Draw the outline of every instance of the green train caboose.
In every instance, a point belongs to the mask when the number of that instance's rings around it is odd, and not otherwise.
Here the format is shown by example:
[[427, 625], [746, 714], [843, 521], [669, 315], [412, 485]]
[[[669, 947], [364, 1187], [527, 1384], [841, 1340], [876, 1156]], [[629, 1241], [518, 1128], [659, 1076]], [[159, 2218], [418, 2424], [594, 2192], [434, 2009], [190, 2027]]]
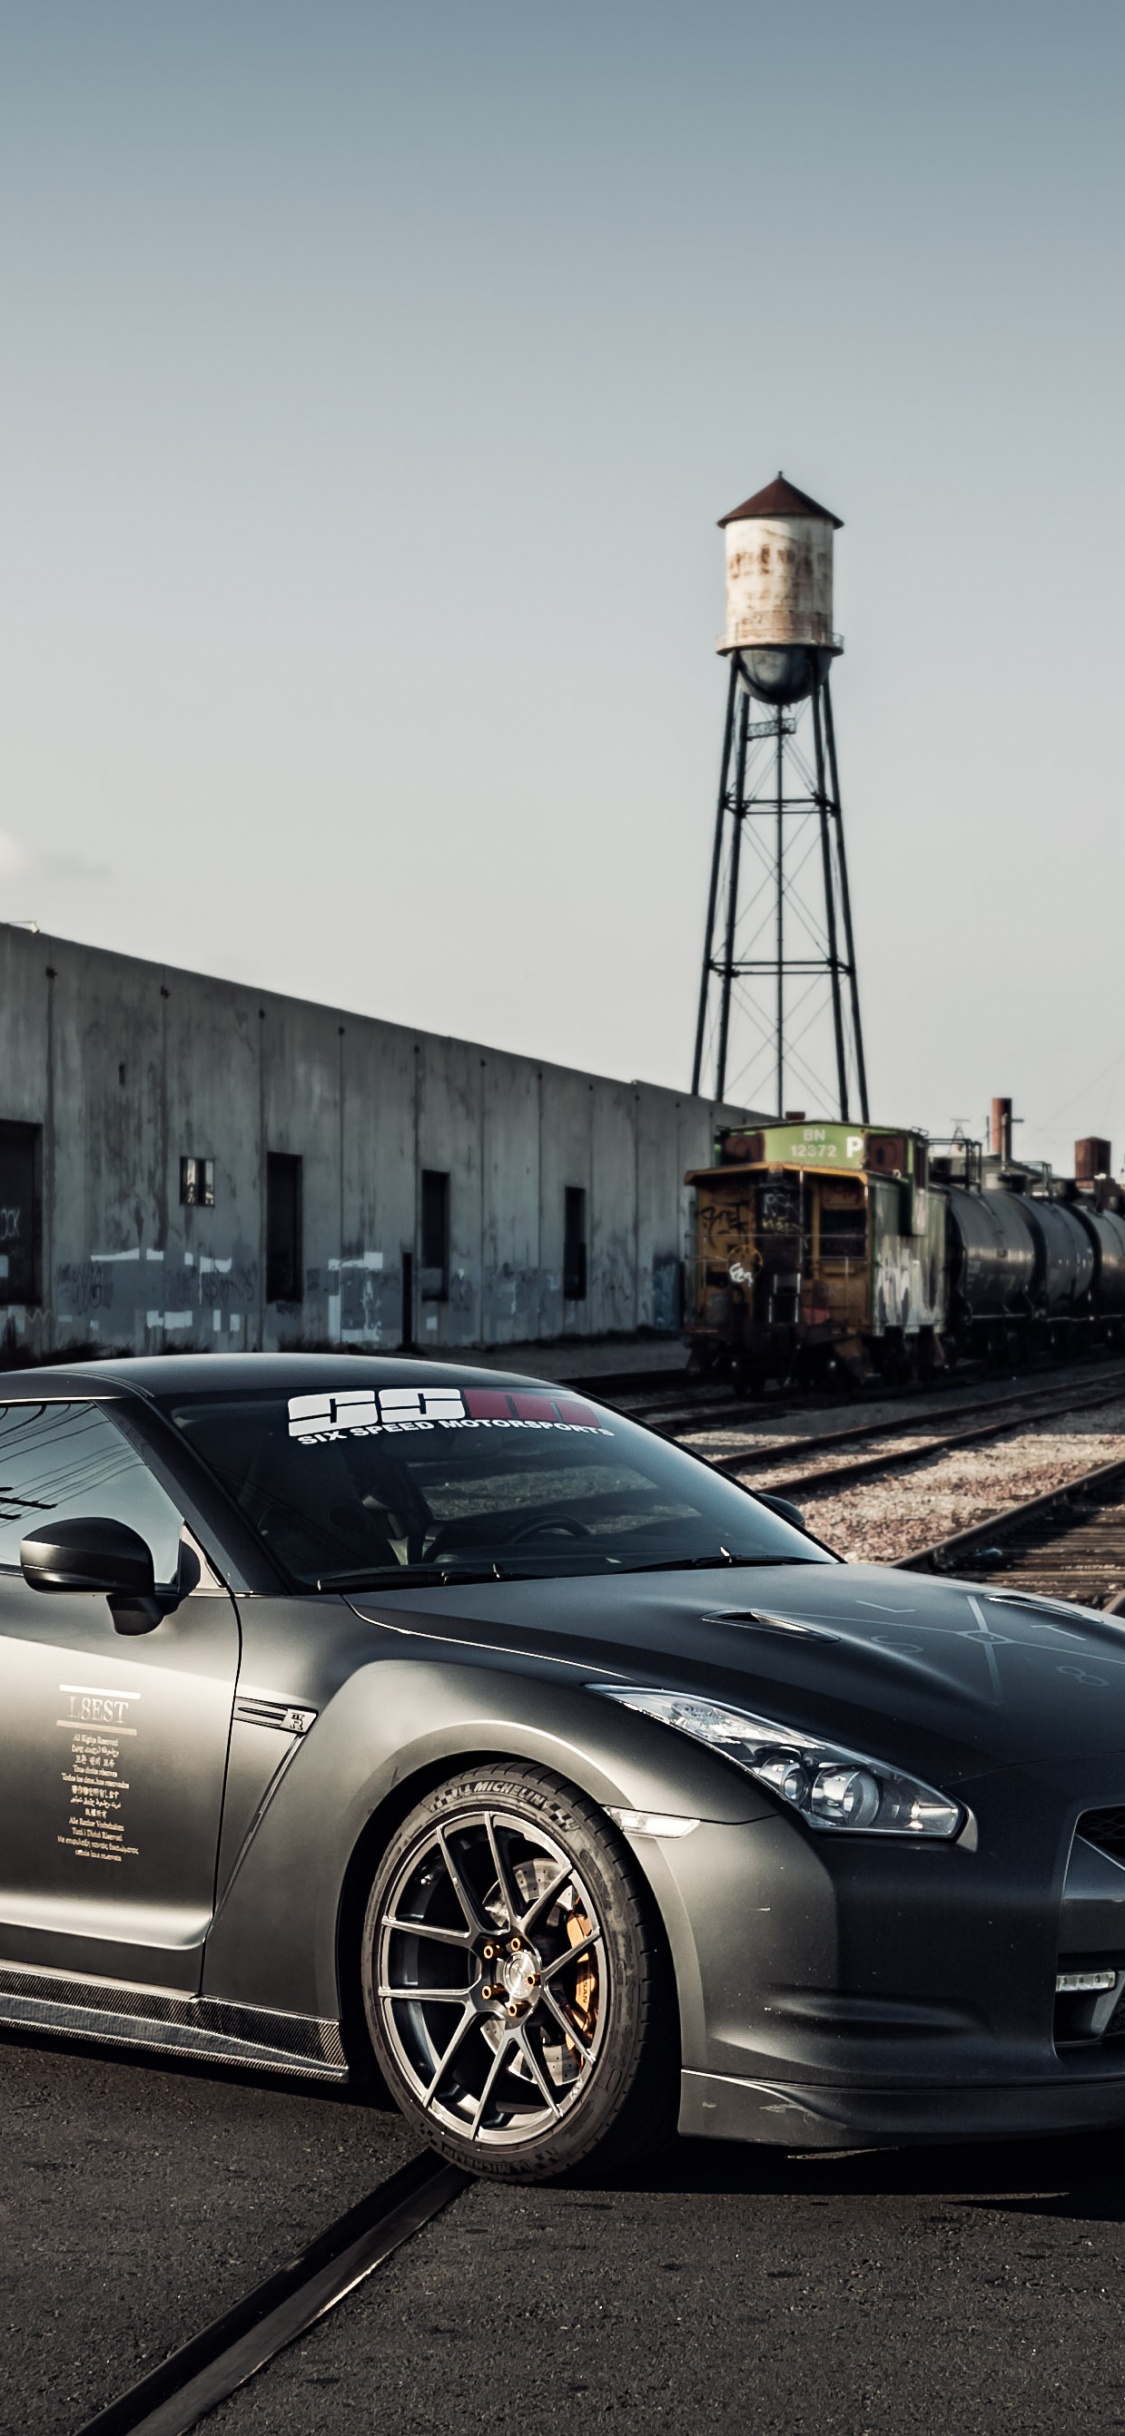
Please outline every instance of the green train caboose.
[[739, 1385], [754, 1388], [770, 1380], [847, 1374], [854, 1380], [923, 1376], [943, 1362], [941, 1339], [946, 1317], [945, 1195], [928, 1184], [927, 1137], [904, 1129], [802, 1121], [720, 1134], [715, 1167], [689, 1172], [686, 1181], [695, 1187], [694, 1244], [689, 1276], [687, 1333], [695, 1372], [726, 1369]]

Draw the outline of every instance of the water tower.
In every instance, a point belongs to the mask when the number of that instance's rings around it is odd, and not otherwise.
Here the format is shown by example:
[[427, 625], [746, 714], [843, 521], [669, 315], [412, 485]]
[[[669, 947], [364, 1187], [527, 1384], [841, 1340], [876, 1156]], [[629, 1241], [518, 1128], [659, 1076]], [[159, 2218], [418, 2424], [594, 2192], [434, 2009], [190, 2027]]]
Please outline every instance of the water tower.
[[710, 1051], [713, 1093], [786, 1114], [787, 1097], [822, 1115], [835, 1097], [841, 1119], [869, 1114], [830, 685], [830, 668], [843, 643], [833, 630], [833, 544], [841, 520], [779, 475], [777, 479], [720, 520], [726, 543], [726, 627], [718, 647], [729, 667], [722, 763], [714, 839], [692, 1086], [698, 1092]]

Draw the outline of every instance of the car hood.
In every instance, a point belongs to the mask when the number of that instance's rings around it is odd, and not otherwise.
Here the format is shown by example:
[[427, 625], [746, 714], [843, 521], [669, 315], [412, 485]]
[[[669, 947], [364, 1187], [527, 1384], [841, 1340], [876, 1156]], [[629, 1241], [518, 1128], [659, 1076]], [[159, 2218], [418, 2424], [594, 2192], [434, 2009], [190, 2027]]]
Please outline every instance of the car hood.
[[394, 1631], [400, 1653], [404, 1637], [579, 1684], [631, 1682], [702, 1693], [944, 1780], [1036, 1758], [1054, 1760], [1125, 1750], [1125, 1621], [993, 1586], [855, 1564], [808, 1565], [592, 1577], [350, 1594], [356, 1613]]

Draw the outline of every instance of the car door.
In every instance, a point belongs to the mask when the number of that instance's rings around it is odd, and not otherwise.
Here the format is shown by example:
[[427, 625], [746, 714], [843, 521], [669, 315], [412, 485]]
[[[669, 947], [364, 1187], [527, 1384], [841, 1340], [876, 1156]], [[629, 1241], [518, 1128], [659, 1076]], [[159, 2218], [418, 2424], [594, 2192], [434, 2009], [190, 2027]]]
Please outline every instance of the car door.
[[[45, 1399], [0, 1404], [0, 1961], [192, 1991], [200, 1984], [203, 1943], [213, 1911], [216, 1863], [239, 1646], [236, 1606], [186, 1528], [174, 1501], [106, 1402]], [[118, 1633], [104, 1595], [31, 1589], [20, 1571], [19, 1542], [37, 1523], [64, 1518], [112, 1518], [137, 1530], [152, 1549], [157, 1586], [178, 1585], [183, 1594], [153, 1629], [133, 1638]]]

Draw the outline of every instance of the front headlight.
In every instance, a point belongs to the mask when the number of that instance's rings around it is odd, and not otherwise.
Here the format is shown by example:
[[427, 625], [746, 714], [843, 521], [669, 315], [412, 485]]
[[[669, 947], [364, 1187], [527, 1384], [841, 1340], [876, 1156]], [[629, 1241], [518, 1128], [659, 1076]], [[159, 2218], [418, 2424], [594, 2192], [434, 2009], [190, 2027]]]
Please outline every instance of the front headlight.
[[656, 1689], [592, 1685], [588, 1688], [705, 1743], [746, 1771], [797, 1810], [810, 1826], [819, 1830], [952, 1838], [960, 1832], [965, 1815], [960, 1805], [921, 1782], [882, 1763], [794, 1729], [708, 1699]]

